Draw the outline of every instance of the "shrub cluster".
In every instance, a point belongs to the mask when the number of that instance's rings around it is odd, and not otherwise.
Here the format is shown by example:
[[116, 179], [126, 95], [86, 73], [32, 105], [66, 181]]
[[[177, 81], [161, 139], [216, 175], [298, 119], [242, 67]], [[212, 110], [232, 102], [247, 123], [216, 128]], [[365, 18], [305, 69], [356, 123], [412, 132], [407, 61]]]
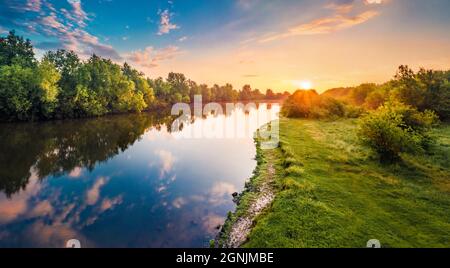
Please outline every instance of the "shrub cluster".
[[362, 117], [359, 122], [358, 135], [362, 143], [370, 148], [379, 155], [381, 162], [394, 162], [400, 158], [400, 154], [404, 152], [413, 153], [422, 153], [427, 149], [432, 141], [428, 131], [438, 122], [438, 118], [435, 113], [431, 111], [419, 112], [417, 109], [399, 102], [389, 102], [376, 110]]

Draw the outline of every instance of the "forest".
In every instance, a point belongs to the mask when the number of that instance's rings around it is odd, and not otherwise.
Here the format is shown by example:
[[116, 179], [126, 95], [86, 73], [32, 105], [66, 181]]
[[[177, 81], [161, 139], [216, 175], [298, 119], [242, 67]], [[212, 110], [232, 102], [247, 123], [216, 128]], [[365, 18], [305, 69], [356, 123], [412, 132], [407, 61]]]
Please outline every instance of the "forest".
[[246, 85], [239, 91], [233, 88], [231, 84], [209, 86], [205, 84], [199, 84], [187, 78], [181, 73], [169, 73], [166, 79], [162, 78], [150, 79], [127, 63], [120, 65], [110, 60], [93, 55], [89, 59], [83, 60], [73, 51], [60, 50], [56, 51], [47, 51], [41, 60], [36, 59], [31, 41], [15, 34], [12, 30], [7, 37], [0, 37], [0, 121], [33, 121], [57, 119], [93, 117], [109, 114], [136, 112], [170, 106], [175, 103], [181, 102], [190, 103], [194, 95], [202, 95], [204, 102], [215, 102], [271, 100], [285, 99], [290, 93], [274, 93], [270, 88], [264, 93], [257, 89], [252, 89], [250, 85]]

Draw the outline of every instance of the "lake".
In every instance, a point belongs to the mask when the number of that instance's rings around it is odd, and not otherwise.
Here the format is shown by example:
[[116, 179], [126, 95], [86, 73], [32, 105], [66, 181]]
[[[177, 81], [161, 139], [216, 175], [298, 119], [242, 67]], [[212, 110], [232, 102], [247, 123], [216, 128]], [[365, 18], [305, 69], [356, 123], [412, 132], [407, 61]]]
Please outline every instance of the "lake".
[[[166, 113], [144, 113], [140, 115], [121, 115], [82, 120], [73, 120], [38, 123], [22, 123], [0, 124], [0, 247], [64, 247], [69, 239], [78, 239], [83, 247], [205, 247], [217, 235], [219, 226], [224, 223], [228, 212], [234, 210], [233, 193], [242, 191], [245, 183], [251, 176], [256, 164], [255, 158], [256, 149], [251, 134], [261, 125], [276, 118], [279, 111], [279, 105], [261, 104], [248, 110], [236, 107], [224, 115], [211, 114], [192, 118], [177, 131], [172, 131], [173, 117]], [[236, 119], [245, 119], [245, 124], [236, 124]], [[256, 116], [263, 114], [270, 116]]]

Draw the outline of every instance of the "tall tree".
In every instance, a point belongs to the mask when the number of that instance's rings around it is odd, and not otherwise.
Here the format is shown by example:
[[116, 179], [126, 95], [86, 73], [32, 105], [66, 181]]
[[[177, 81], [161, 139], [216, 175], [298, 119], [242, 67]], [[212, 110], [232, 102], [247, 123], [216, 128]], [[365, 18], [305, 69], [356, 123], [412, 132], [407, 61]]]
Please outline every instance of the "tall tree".
[[61, 77], [60, 73], [58, 71], [52, 63], [46, 60], [40, 62], [37, 70], [38, 76], [37, 99], [38, 103], [33, 105], [39, 110], [37, 111], [39, 115], [45, 118], [51, 118], [58, 104], [58, 101], [57, 97], [59, 93], [59, 88], [58, 83]]
[[59, 50], [55, 52], [50, 51], [45, 54], [42, 61], [47, 61], [52, 63], [59, 72], [61, 77], [58, 83], [60, 91], [58, 95], [58, 99], [59, 105], [57, 109], [57, 117], [76, 117], [77, 112], [77, 108], [75, 102], [76, 92], [77, 86], [79, 82], [79, 78], [78, 73], [82, 65], [82, 63], [77, 54], [72, 51]]
[[10, 31], [8, 37], [0, 37], [0, 66], [5, 65], [11, 65], [15, 64], [19, 65], [23, 67], [33, 67], [36, 65], [36, 61], [34, 57], [34, 53], [32, 45], [30, 40], [16, 35], [14, 31]]
[[29, 68], [25, 68], [17, 64], [0, 66], [0, 116], [5, 120], [10, 120], [14, 119], [23, 120], [27, 120], [32, 119], [33, 97], [36, 96], [35, 91], [38, 83], [33, 69]]
[[149, 84], [147, 79], [145, 79], [144, 74], [132, 68], [129, 64], [125, 63], [122, 69], [123, 74], [134, 83], [134, 89], [136, 94], [141, 94], [146, 105], [145, 104], [146, 107], [150, 106], [154, 103], [155, 99], [155, 96], [154, 91]]

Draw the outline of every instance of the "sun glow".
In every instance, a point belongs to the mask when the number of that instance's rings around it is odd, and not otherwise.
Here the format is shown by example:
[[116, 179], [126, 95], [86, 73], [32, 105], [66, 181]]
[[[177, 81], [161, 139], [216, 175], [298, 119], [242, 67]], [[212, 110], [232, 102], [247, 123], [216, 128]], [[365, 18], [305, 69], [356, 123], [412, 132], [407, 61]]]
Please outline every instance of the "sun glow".
[[304, 90], [308, 90], [312, 89], [313, 85], [311, 81], [307, 80], [297, 80], [296, 82], [295, 80], [293, 84], [297, 87], [299, 87], [299, 88]]

